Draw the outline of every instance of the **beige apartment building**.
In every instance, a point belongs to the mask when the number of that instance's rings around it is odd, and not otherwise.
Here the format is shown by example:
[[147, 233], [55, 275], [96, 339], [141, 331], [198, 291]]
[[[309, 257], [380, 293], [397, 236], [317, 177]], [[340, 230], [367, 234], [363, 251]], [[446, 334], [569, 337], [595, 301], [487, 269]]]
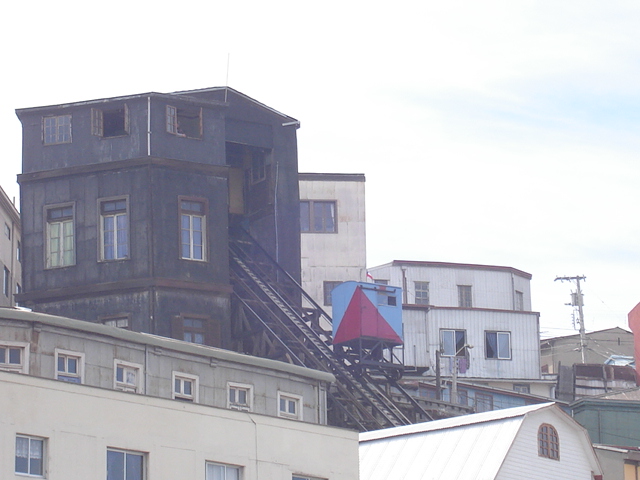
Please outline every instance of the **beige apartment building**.
[[21, 239], [20, 216], [14, 204], [6, 194], [4, 190], [0, 186], [0, 228], [2, 228], [2, 233], [0, 236], [0, 268], [2, 271], [2, 292], [0, 292], [0, 306], [15, 306], [14, 293], [20, 293], [22, 288], [21, 247]]

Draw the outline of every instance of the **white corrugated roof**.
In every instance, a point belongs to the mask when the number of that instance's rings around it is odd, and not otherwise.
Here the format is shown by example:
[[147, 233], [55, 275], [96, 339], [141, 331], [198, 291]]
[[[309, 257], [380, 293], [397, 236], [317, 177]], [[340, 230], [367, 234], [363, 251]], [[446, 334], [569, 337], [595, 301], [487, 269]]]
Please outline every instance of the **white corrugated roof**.
[[555, 404], [552, 402], [544, 403], [492, 411], [475, 414], [465, 415], [444, 419], [397, 427], [361, 433], [360, 438], [361, 443], [367, 441], [391, 437], [451, 428], [479, 423], [488, 422], [504, 419], [523, 416], [530, 412], [550, 407]]
[[360, 480], [414, 479], [418, 480], [441, 479], [493, 479], [497, 474], [527, 414], [547, 408], [555, 408], [553, 402], [501, 410], [452, 418], [360, 434]]

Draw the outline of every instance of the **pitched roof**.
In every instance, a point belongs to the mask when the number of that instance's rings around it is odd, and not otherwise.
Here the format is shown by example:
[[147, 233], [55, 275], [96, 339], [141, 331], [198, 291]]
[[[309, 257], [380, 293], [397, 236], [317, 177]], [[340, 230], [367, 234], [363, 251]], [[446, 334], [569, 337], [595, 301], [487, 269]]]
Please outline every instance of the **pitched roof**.
[[[391, 478], [414, 479], [455, 479], [459, 480], [476, 479], [491, 480], [497, 477], [522, 426], [528, 416], [542, 414], [550, 416], [573, 426], [584, 449], [591, 449], [587, 432], [553, 403], [540, 404], [469, 415], [360, 434], [360, 480], [381, 480]], [[600, 470], [595, 455], [592, 450], [589, 459], [590, 468], [595, 471]]]

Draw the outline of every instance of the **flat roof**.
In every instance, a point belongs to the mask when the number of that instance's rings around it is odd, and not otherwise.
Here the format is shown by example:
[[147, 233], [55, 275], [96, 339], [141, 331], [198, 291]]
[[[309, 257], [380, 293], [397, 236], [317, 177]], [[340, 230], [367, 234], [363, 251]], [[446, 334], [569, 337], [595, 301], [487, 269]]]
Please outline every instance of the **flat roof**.
[[450, 268], [484, 270], [501, 271], [512, 273], [525, 278], [529, 279], [533, 278], [531, 274], [511, 267], [503, 266], [478, 264], [456, 263], [447, 262], [429, 261], [396, 260], [395, 260], [386, 264], [371, 267], [371, 269], [389, 266], [404, 266], [425, 267]]

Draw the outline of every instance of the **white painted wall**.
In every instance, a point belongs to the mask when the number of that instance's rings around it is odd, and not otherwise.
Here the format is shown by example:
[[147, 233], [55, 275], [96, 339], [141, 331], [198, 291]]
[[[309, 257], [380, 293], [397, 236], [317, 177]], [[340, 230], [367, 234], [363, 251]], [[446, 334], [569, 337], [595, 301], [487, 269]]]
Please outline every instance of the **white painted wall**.
[[[576, 480], [592, 480], [592, 473], [601, 474], [600, 468], [585, 430], [569, 418], [562, 418], [562, 414], [549, 415], [544, 412], [534, 412], [526, 417], [518, 434], [495, 480], [510, 480], [516, 478], [520, 480], [537, 480], [541, 478], [540, 473], [544, 471], [544, 478], [569, 478]], [[558, 431], [560, 460], [549, 459], [538, 455], [538, 429], [542, 423], [549, 423]], [[571, 472], [570, 477], [566, 475]]]
[[[442, 329], [466, 330], [467, 344], [474, 346], [469, 351], [469, 367], [466, 373], [460, 373], [459, 377], [497, 378], [506, 379], [540, 379], [540, 356], [538, 346], [538, 323], [536, 314], [525, 312], [427, 308], [404, 308], [403, 314], [405, 365], [434, 368], [436, 352], [440, 347]], [[511, 333], [511, 360], [486, 359], [485, 354], [485, 331], [507, 331]], [[442, 357], [441, 370], [443, 375], [451, 375], [448, 357]]]
[[406, 300], [402, 303], [415, 304], [415, 281], [429, 282], [429, 288], [430, 304], [435, 306], [458, 307], [458, 285], [472, 285], [473, 308], [485, 308], [511, 310], [515, 309], [515, 291], [523, 292], [524, 306], [524, 311], [531, 311], [531, 301], [530, 280], [526, 274], [522, 275], [518, 270], [507, 267], [486, 266], [432, 262], [391, 262], [393, 263], [368, 268], [374, 279], [383, 279], [388, 280], [389, 284], [402, 287], [406, 292]]
[[146, 452], [147, 479], [205, 479], [205, 462], [210, 461], [241, 466], [243, 480], [261, 479], [290, 480], [295, 473], [334, 480], [352, 480], [358, 478], [358, 434], [348, 430], [176, 401], [109, 390], [0, 371], [0, 457], [0, 479], [23, 480], [26, 476], [14, 474], [15, 438], [17, 433], [46, 438], [46, 479], [51, 480], [84, 479], [106, 479], [106, 452], [108, 447]]
[[301, 200], [335, 200], [337, 207], [337, 233], [301, 233], [302, 286], [327, 313], [331, 314], [331, 307], [323, 304], [323, 281], [366, 281], [365, 181], [363, 175], [313, 174], [300, 174], [299, 190]]

